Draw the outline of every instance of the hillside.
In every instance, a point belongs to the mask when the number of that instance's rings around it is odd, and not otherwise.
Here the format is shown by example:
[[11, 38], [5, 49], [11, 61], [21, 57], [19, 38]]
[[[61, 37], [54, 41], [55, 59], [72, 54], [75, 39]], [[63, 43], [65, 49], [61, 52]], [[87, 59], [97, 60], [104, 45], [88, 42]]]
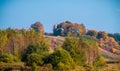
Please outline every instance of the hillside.
[[[56, 46], [61, 46], [64, 41], [65, 41], [65, 37], [57, 36], [45, 36], [49, 41], [50, 39], [51, 44], [49, 45], [51, 45], [51, 49], [54, 50], [54, 48], [58, 47]], [[108, 60], [120, 60], [120, 55], [116, 54], [115, 54], [104, 49], [100, 47], [99, 46], [100, 54], [106, 58]], [[120, 52], [120, 49], [114, 48], [116, 51]]]
[[120, 60], [120, 55], [115, 55], [117, 54], [112, 53], [101, 48], [99, 48], [101, 55], [103, 56], [108, 60]]

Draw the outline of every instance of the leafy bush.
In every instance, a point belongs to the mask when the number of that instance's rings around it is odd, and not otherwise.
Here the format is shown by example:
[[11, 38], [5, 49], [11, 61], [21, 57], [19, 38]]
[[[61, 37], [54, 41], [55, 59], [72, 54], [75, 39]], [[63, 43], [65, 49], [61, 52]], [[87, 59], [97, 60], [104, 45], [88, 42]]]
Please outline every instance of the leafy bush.
[[36, 51], [36, 46], [32, 45], [29, 45], [27, 49], [26, 50], [26, 54], [29, 54], [37, 52]]
[[[37, 44], [33, 44], [29, 45], [27, 49], [26, 48], [26, 52], [27, 53], [23, 54], [23, 58], [22, 59], [23, 61], [27, 61], [28, 58], [27, 58], [30, 54], [34, 53], [40, 55], [44, 57], [49, 54], [49, 48], [47, 44], [47, 43], [44, 42], [46, 41], [43, 42], [39, 44], [35, 43]], [[45, 44], [42, 44], [43, 43]]]
[[19, 59], [15, 56], [11, 54], [3, 54], [5, 55], [0, 55], [0, 62], [3, 62], [10, 63], [19, 61]]
[[36, 63], [33, 62], [32, 67], [32, 71], [37, 71], [37, 67]]
[[35, 63], [38, 65], [42, 65], [44, 63], [43, 58], [44, 57], [40, 55], [35, 53], [31, 53], [33, 54], [29, 54], [27, 57], [27, 65], [28, 65], [32, 66], [34, 62]]
[[69, 53], [65, 50], [60, 47], [57, 47], [53, 53], [54, 54], [49, 55], [47, 59], [46, 58], [47, 62], [47, 63], [51, 63], [55, 69], [61, 69], [59, 70], [68, 69], [74, 68], [75, 64]]
[[39, 54], [45, 54], [49, 52], [49, 45], [45, 42], [47, 41], [42, 41], [41, 43], [37, 44], [38, 43], [29, 45], [27, 49], [26, 50], [26, 54], [36, 53]]
[[94, 67], [102, 67], [106, 65], [106, 63], [105, 59], [101, 56], [100, 56], [98, 57], [97, 57], [93, 64]]

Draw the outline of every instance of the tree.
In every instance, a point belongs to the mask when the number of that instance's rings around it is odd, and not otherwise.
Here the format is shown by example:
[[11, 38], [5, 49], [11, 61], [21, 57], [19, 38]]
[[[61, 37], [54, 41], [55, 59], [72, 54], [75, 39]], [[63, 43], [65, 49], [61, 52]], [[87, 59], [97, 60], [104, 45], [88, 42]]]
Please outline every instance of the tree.
[[82, 36], [84, 37], [80, 37], [80, 41], [82, 49], [84, 49], [82, 51], [84, 52], [85, 56], [85, 63], [90, 66], [93, 66], [93, 62], [97, 59], [96, 58], [100, 56], [98, 48], [98, 45], [95, 38], [87, 36]]
[[[24, 39], [26, 46], [25, 44], [26, 49], [30, 44], [40, 44], [44, 46], [47, 46], [48, 47], [49, 45], [49, 41], [45, 39], [45, 37], [41, 34], [38, 33], [34, 31], [35, 30], [31, 28], [31, 29], [26, 31], [23, 33]], [[46, 45], [44, 45], [44, 44], [45, 44]]]
[[43, 34], [44, 34], [44, 29], [43, 25], [39, 22], [37, 22], [33, 24], [32, 23], [31, 28], [32, 28], [37, 32]]
[[64, 41], [62, 48], [63, 46], [63, 49], [67, 50], [69, 52], [73, 59], [76, 63], [78, 65], [83, 65], [87, 64], [92, 66], [93, 65], [93, 61], [99, 56], [98, 47], [97, 43], [96, 42], [93, 38], [87, 37], [78, 37], [80, 38], [74, 37], [68, 37], [65, 39], [65, 43]]
[[81, 35], [85, 34], [86, 32], [85, 26], [83, 24], [73, 23], [69, 21], [65, 21], [67, 22], [63, 22], [59, 24], [55, 24], [53, 28], [53, 33], [55, 36], [60, 35], [61, 36], [65, 36], [69, 35], [76, 36], [80, 34]]
[[31, 53], [33, 54], [29, 54], [27, 57], [27, 65], [28, 65], [32, 66], [33, 64], [34, 63], [38, 65], [42, 65], [44, 63], [43, 58], [43, 56], [35, 53]]
[[20, 33], [17, 29], [17, 31], [11, 28], [9, 28], [6, 30], [8, 35], [7, 36], [8, 40], [7, 49], [6, 50], [10, 53], [18, 57], [21, 57], [21, 54], [20, 53], [24, 50], [25, 46], [24, 48], [25, 45], [24, 42], [24, 38], [22, 33]]
[[[26, 50], [26, 52], [23, 56], [22, 60], [26, 62], [28, 65], [32, 65], [31, 61], [32, 63], [32, 61], [36, 63], [37, 65], [41, 65], [45, 62], [43, 60], [49, 53], [49, 45], [45, 38], [41, 37], [40, 42], [38, 43], [29, 44], [29, 45]], [[41, 63], [38, 63], [34, 60], [36, 59], [41, 61], [38, 61]], [[35, 59], [32, 60], [32, 57], [34, 57], [35, 54]], [[30, 58], [31, 60], [29, 60]], [[40, 38], [40, 37], [39, 36], [39, 38]]]
[[38, 44], [31, 44], [31, 46], [30, 44], [26, 50], [26, 54], [36, 53], [41, 55], [49, 52], [49, 48], [48, 45], [47, 47], [45, 43], [44, 45]]
[[120, 33], [112, 33], [114, 34], [109, 33], [108, 36], [113, 37], [119, 44], [120, 46]]
[[8, 41], [9, 39], [7, 46], [8, 44], [8, 49], [11, 54], [15, 55], [16, 42], [16, 38], [17, 34], [15, 30], [11, 28], [9, 28], [6, 30], [8, 35], [7, 34]]
[[8, 42], [7, 33], [5, 30], [0, 30], [0, 54], [3, 54], [5, 52], [5, 48]]
[[88, 35], [95, 37], [99, 34], [98, 33], [96, 30], [87, 30], [89, 31], [85, 34]]
[[60, 47], [57, 47], [53, 53], [46, 58], [46, 62], [49, 63], [51, 63], [52, 64], [54, 68], [59, 69], [69, 69], [74, 68], [75, 64], [69, 53], [65, 50]]
[[69, 37], [65, 39], [65, 43], [64, 41], [62, 48], [63, 46], [63, 49], [67, 50], [69, 52], [73, 59], [78, 65], [83, 64], [84, 64], [85, 60], [84, 62], [85, 59], [83, 58], [85, 58], [82, 50], [81, 51], [81, 47], [79, 45], [79, 38], [73, 37]]
[[98, 32], [97, 38], [100, 39], [100, 38], [107, 39], [108, 35], [105, 31], [102, 31]]

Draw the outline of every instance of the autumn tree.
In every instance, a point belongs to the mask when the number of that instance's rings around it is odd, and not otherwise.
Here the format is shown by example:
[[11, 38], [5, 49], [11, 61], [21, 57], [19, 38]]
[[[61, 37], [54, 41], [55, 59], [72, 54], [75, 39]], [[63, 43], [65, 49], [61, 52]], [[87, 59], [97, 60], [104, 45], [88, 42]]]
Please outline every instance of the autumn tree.
[[103, 31], [99, 31], [101, 32], [98, 32], [97, 38], [100, 39], [100, 38], [107, 39], [108, 36], [107, 32]]
[[17, 40], [16, 36], [17, 38], [17, 34], [15, 30], [11, 28], [9, 28], [6, 30], [8, 35], [7, 36], [8, 40], [9, 40], [7, 45], [9, 46], [7, 46], [9, 51], [7, 52], [13, 53], [11, 54], [15, 55], [15, 51], [17, 44], [16, 45], [17, 41], [20, 41], [18, 40]]
[[44, 29], [43, 25], [39, 22], [37, 22], [33, 24], [32, 23], [31, 28], [32, 28], [37, 32], [43, 34], [44, 34]]
[[87, 35], [89, 35], [95, 37], [99, 34], [98, 33], [96, 30], [88, 30], [86, 34]]
[[5, 30], [0, 30], [0, 54], [6, 53], [5, 52], [6, 46], [8, 42], [7, 33]]
[[81, 35], [86, 33], [86, 30], [84, 25], [83, 24], [73, 23], [69, 21], [65, 21], [67, 22], [63, 22], [59, 24], [55, 24], [53, 28], [53, 33], [55, 36], [59, 35], [63, 36], [70, 35]]
[[120, 46], [120, 33], [112, 33], [114, 34], [110, 33], [109, 32], [108, 36], [113, 37], [119, 44]]

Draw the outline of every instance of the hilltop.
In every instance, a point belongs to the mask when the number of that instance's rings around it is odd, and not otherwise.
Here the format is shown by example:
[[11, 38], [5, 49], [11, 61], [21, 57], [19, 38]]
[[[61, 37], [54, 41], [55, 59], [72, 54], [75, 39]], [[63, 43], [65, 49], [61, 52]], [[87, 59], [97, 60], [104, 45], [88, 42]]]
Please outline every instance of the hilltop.
[[120, 38], [119, 40], [120, 36], [119, 34], [112, 35], [114, 34], [111, 34], [104, 31], [99, 31], [99, 32], [95, 30], [90, 30], [86, 31], [86, 29], [84, 25], [83, 24], [73, 23], [69, 21], [65, 21], [67, 22], [63, 22], [59, 24], [55, 24], [53, 27], [53, 33], [52, 37], [51, 34], [49, 37], [49, 34], [44, 36], [47, 37], [51, 42], [52, 49], [56, 47], [55, 46], [61, 45], [62, 41], [63, 42], [65, 41], [63, 40], [65, 37], [66, 36], [77, 36], [75, 37], [84, 36], [90, 36], [94, 38], [94, 40], [95, 38], [97, 43], [98, 43], [100, 51], [102, 52], [100, 53], [104, 55], [102, 56], [106, 56], [108, 58], [115, 59], [113, 58], [118, 59], [120, 59], [119, 56], [120, 58], [119, 54], [120, 56], [120, 48], [119, 44]]

